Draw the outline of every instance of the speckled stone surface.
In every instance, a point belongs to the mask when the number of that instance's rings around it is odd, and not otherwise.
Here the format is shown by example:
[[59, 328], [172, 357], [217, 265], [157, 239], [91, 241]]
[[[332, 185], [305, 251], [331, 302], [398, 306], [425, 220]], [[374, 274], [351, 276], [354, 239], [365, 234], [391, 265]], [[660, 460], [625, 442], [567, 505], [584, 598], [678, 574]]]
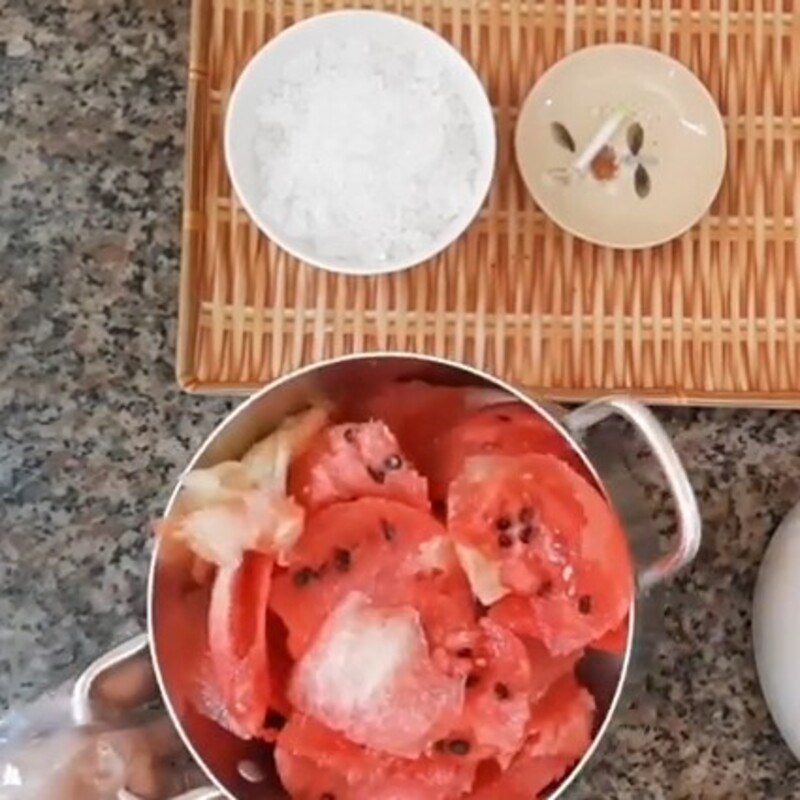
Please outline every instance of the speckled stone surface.
[[[69, 674], [143, 623], [149, 520], [158, 513], [182, 463], [231, 404], [223, 400], [189, 397], [178, 392], [173, 377], [185, 70], [188, 21], [187, 0], [0, 0], [0, 360], [0, 487], [3, 511], [0, 532], [0, 706], [28, 698]], [[707, 539], [696, 565], [676, 582], [665, 609], [665, 637], [648, 680], [649, 695], [616, 726], [601, 761], [576, 795], [590, 798], [787, 798], [800, 796], [800, 771], [774, 730], [757, 687], [750, 645], [750, 604], [757, 566], [778, 520], [800, 497], [800, 412], [659, 411], [689, 469], [702, 504]], [[664, 497], [655, 492], [657, 526], [662, 526]]]

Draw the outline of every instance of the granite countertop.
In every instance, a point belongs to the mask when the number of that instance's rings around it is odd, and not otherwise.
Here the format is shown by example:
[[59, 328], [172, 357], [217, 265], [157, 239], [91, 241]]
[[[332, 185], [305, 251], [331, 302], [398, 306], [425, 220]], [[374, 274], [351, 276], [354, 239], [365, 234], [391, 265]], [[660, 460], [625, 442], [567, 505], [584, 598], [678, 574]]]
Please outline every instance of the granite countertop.
[[[149, 547], [148, 521], [158, 513], [182, 464], [232, 403], [182, 394], [175, 385], [174, 368], [188, 0], [1, 0], [0, 5], [0, 85], [5, 113], [0, 118], [0, 321], [3, 349], [0, 359], [0, 484], [4, 509], [0, 548], [0, 709], [64, 678], [143, 624], [145, 580]], [[750, 606], [757, 566], [774, 527], [800, 495], [800, 413], [712, 410], [659, 411], [689, 469], [701, 502], [706, 538], [696, 565], [674, 584], [665, 609], [665, 637], [648, 682], [649, 694], [615, 728], [601, 762], [579, 793], [585, 797], [778, 799], [800, 796], [800, 770], [773, 728], [757, 687], [750, 645]]]

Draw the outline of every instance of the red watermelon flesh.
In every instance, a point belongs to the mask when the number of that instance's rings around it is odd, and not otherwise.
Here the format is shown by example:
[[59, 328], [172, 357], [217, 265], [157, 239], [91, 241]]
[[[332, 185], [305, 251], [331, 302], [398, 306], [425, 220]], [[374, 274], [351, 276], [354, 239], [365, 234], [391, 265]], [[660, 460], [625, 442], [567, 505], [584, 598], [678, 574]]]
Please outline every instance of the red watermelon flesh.
[[352, 591], [360, 591], [371, 597], [375, 596], [379, 586], [384, 598], [401, 598], [416, 588], [407, 581], [407, 574], [400, 571], [400, 566], [415, 555], [424, 543], [446, 536], [444, 529], [430, 514], [395, 501], [369, 497], [354, 501], [334, 504], [311, 515], [290, 559], [289, 568], [276, 574], [270, 606], [282, 619], [288, 630], [288, 649], [295, 658], [303, 653], [327, 617], [345, 596]]
[[578, 651], [568, 656], [554, 656], [539, 642], [529, 639], [523, 640], [489, 618], [483, 618], [476, 629], [452, 637], [450, 655], [455, 657], [458, 673], [466, 676], [465, 707], [450, 736], [461, 736], [471, 743], [469, 758], [479, 761], [491, 757], [503, 766], [507, 765], [519, 750], [528, 733], [531, 707], [540, 701], [559, 680], [574, 675], [574, 668], [582, 653]]
[[591, 742], [595, 711], [595, 704], [592, 695], [578, 683], [573, 675], [566, 675], [555, 683], [543, 698], [533, 706], [528, 726], [529, 738], [526, 744], [526, 749], [531, 756], [563, 756], [577, 760], [586, 750]]
[[583, 655], [584, 650], [577, 650], [567, 655], [561, 656], [552, 655], [541, 642], [528, 638], [523, 638], [530, 664], [531, 681], [528, 690], [529, 699], [534, 703], [543, 697], [558, 680], [568, 675], [574, 675], [575, 667]]
[[374, 419], [383, 421], [395, 435], [401, 447], [422, 474], [432, 475], [437, 460], [439, 443], [449, 430], [466, 415], [481, 408], [509, 401], [510, 395], [506, 392], [494, 388], [438, 386], [415, 380], [389, 383], [363, 400], [356, 403], [353, 412], [357, 419]]
[[478, 772], [475, 790], [466, 796], [471, 800], [532, 800], [539, 797], [546, 797], [543, 793], [550, 785], [564, 777], [572, 765], [572, 759], [563, 757], [533, 757], [523, 751], [515, 759], [507, 770], [503, 771], [493, 762], [484, 762]]
[[270, 678], [271, 689], [270, 708], [283, 717], [288, 717], [292, 710], [288, 697], [288, 690], [291, 673], [294, 666], [294, 659], [288, 649], [288, 632], [282, 620], [272, 610], [268, 610], [266, 619], [267, 641], [269, 656]]
[[270, 675], [266, 631], [266, 618], [273, 566], [272, 558], [257, 552], [247, 552], [239, 565], [219, 568], [214, 581], [209, 608], [208, 629], [209, 659], [204, 682], [203, 695], [204, 711], [225, 728], [245, 740], [260, 735], [270, 701]]
[[475, 764], [453, 755], [422, 756], [416, 759], [399, 758], [374, 751], [358, 745], [310, 717], [295, 713], [279, 736], [275, 756], [280, 776], [285, 787], [296, 800], [319, 800], [329, 794], [340, 800], [449, 800], [460, 797], [473, 786]]
[[291, 463], [289, 477], [289, 493], [310, 512], [336, 502], [366, 497], [382, 497], [394, 499], [421, 509], [429, 508], [427, 481], [416, 470], [406, 457], [391, 430], [381, 420], [328, 427], [318, 434], [309, 447]]
[[561, 780], [581, 757], [590, 745], [595, 706], [591, 695], [577, 683], [573, 676], [567, 675], [558, 681], [542, 699], [533, 707], [528, 725], [528, 738], [520, 752], [513, 760], [507, 770], [502, 772], [495, 767], [482, 767], [478, 774], [475, 791], [469, 797], [474, 800], [530, 800], [555, 782]]
[[454, 655], [459, 659], [461, 670], [466, 673], [466, 691], [463, 711], [448, 738], [461, 738], [470, 743], [469, 757], [477, 761], [486, 758], [494, 758], [506, 766], [523, 743], [530, 714], [530, 700], [528, 692], [531, 681], [530, 667], [524, 645], [514, 634], [489, 619], [482, 619], [471, 637], [461, 637]]
[[425, 473], [430, 483], [431, 496], [435, 499], [446, 498], [449, 485], [461, 472], [468, 458], [481, 455], [514, 456], [534, 454], [550, 454], [562, 460], [578, 473], [588, 477], [588, 473], [582, 461], [563, 435], [547, 420], [523, 403], [511, 402], [492, 406], [466, 415], [436, 441], [434, 454]]
[[423, 541], [416, 550], [403, 559], [389, 566], [379, 577], [372, 593], [373, 600], [384, 605], [407, 605], [417, 610], [432, 652], [448, 647], [448, 642], [454, 634], [473, 628], [476, 620], [476, 608], [469, 584], [456, 556], [454, 546], [444, 534]]
[[340, 800], [351, 800], [355, 795], [350, 787], [359, 784], [368, 776], [370, 768], [367, 751], [310, 717], [295, 713], [289, 719], [287, 724], [279, 734], [275, 751], [275, 761], [283, 785], [295, 800], [318, 800], [328, 794]]
[[593, 641], [590, 645], [591, 649], [600, 650], [614, 655], [623, 656], [627, 648], [629, 633], [629, 620], [627, 617], [619, 626]]
[[624, 533], [605, 499], [582, 477], [556, 457], [546, 454], [512, 457], [475, 457], [468, 460], [459, 478], [451, 485], [447, 530], [459, 545], [479, 553], [487, 562], [498, 569], [499, 582], [507, 595], [491, 608], [491, 617], [520, 635], [541, 639], [553, 654], [564, 655], [580, 649], [620, 623], [627, 613], [633, 593], [632, 567]]

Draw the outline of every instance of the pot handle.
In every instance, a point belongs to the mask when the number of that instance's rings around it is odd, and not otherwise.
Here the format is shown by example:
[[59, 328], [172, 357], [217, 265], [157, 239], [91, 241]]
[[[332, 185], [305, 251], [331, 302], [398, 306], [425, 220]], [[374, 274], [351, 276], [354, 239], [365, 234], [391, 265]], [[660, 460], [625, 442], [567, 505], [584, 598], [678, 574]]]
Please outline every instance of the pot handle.
[[673, 576], [694, 559], [701, 544], [701, 520], [697, 501], [686, 472], [665, 430], [652, 412], [645, 405], [626, 397], [610, 397], [591, 402], [568, 413], [563, 422], [567, 429], [578, 438], [587, 430], [610, 416], [618, 415], [630, 422], [647, 443], [662, 469], [675, 504], [678, 521], [677, 539], [670, 551], [639, 571], [638, 588], [645, 592]]
[[75, 683], [71, 697], [71, 711], [73, 722], [76, 726], [89, 725], [97, 721], [96, 714], [91, 699], [92, 689], [96, 680], [102, 677], [106, 672], [127, 662], [140, 658], [149, 658], [148, 635], [143, 633], [137, 635], [100, 656], [83, 671]]
[[[86, 726], [99, 721], [92, 699], [92, 692], [95, 682], [112, 669], [141, 660], [150, 661], [149, 640], [148, 634], [142, 633], [115, 647], [98, 658], [84, 670], [75, 683], [71, 695], [71, 712], [73, 723], [77, 726]], [[172, 800], [218, 800], [223, 797], [217, 789], [210, 786], [191, 790], [170, 799]], [[118, 800], [142, 800], [138, 796], [123, 788], [117, 795]]]

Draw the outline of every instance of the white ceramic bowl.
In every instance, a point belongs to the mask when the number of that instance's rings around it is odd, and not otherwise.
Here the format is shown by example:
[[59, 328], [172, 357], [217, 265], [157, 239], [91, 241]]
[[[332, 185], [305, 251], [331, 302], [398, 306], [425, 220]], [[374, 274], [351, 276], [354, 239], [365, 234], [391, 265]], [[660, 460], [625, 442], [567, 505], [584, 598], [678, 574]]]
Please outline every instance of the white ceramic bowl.
[[800, 637], [798, 633], [797, 614], [800, 609], [800, 503], [785, 518], [771, 539], [760, 568], [755, 590], [752, 626], [757, 674], [768, 706], [775, 723], [795, 757], [800, 761], [800, 685], [797, 678], [800, 667]]
[[[642, 248], [658, 245], [685, 232], [705, 214], [721, 186], [726, 164], [725, 126], [710, 92], [688, 68], [664, 54], [638, 45], [605, 44], [579, 50], [556, 63], [539, 79], [522, 106], [515, 137], [516, 157], [524, 180], [537, 205], [563, 229], [588, 241], [616, 248]], [[613, 178], [599, 181], [590, 173], [583, 178], [564, 181], [552, 177], [568, 171], [606, 119], [622, 108], [629, 114], [608, 143], [615, 155], [618, 170]], [[639, 128], [638, 142], [631, 150], [631, 127]], [[568, 137], [554, 135], [554, 125], [567, 132]]]
[[[496, 159], [496, 133], [491, 106], [481, 82], [471, 66], [456, 49], [438, 35], [425, 27], [399, 15], [365, 10], [351, 10], [327, 13], [312, 17], [289, 28], [264, 46], [252, 59], [240, 76], [231, 97], [225, 122], [224, 143], [226, 163], [233, 187], [241, 203], [257, 226], [282, 248], [306, 263], [329, 270], [348, 274], [371, 275], [399, 271], [431, 258], [457, 239], [479, 212], [490, 187]], [[358, 263], [352, 259], [327, 259], [318, 255], [307, 244], [286, 234], [263, 208], [263, 189], [260, 185], [259, 168], [255, 144], [259, 124], [257, 112], [272, 84], [280, 79], [282, 67], [300, 52], [330, 41], [350, 39], [358, 36], [415, 49], [424, 47], [435, 53], [464, 103], [473, 125], [479, 164], [471, 196], [465, 199], [461, 212], [442, 229], [429, 246], [405, 257]]]

